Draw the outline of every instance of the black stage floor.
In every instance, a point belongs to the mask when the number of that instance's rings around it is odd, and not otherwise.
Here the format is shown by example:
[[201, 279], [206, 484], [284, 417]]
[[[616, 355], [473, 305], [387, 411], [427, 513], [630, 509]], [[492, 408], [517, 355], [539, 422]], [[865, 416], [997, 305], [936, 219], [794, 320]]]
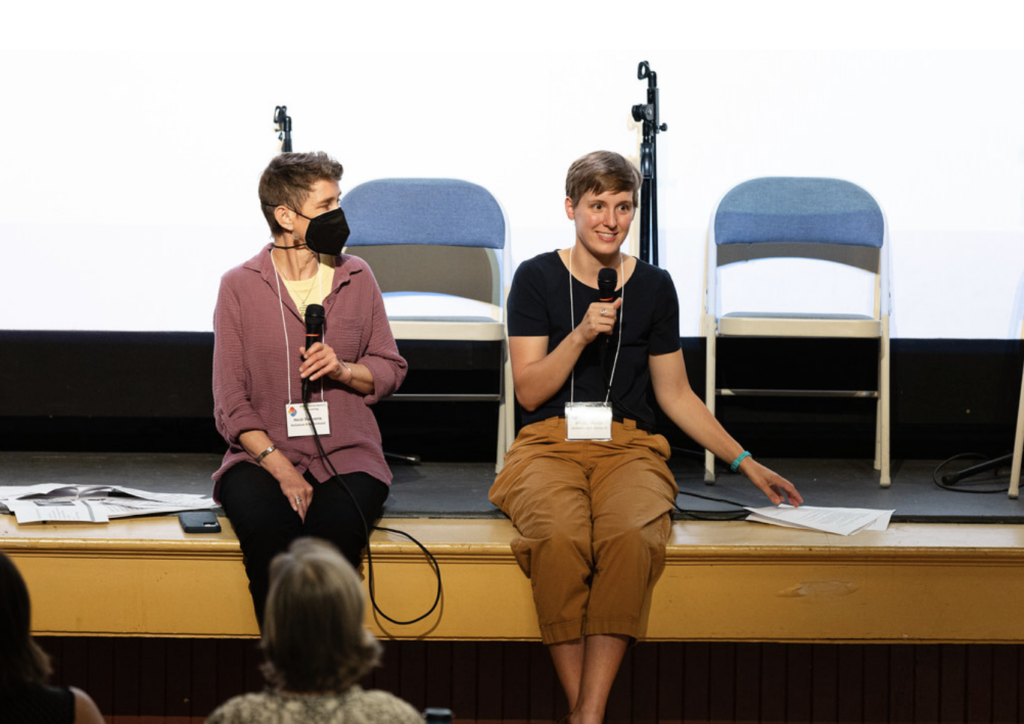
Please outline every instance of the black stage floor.
[[[891, 488], [883, 489], [878, 484], [878, 475], [868, 460], [804, 459], [761, 460], [797, 485], [808, 505], [894, 509], [893, 522], [948, 523], [1024, 523], [1024, 502], [1007, 498], [1009, 470], [987, 473], [956, 485], [963, 490], [996, 490], [988, 495], [954, 492], [937, 488], [932, 476], [938, 462], [921, 460], [893, 461]], [[209, 494], [212, 488], [209, 475], [219, 466], [219, 454], [0, 452], [0, 486], [54, 483], [85, 485], [118, 485], [162, 492]], [[487, 493], [494, 476], [492, 463], [426, 463], [416, 466], [395, 466], [392, 491], [384, 512], [389, 517], [485, 518], [502, 516], [487, 500]], [[721, 497], [742, 505], [763, 506], [768, 501], [742, 477], [724, 472], [713, 486], [704, 485], [702, 462], [696, 458], [680, 457], [671, 463], [681, 491], [677, 501], [679, 518], [733, 519], [738, 508], [690, 495]], [[958, 461], [951, 466], [965, 467], [975, 461]]]

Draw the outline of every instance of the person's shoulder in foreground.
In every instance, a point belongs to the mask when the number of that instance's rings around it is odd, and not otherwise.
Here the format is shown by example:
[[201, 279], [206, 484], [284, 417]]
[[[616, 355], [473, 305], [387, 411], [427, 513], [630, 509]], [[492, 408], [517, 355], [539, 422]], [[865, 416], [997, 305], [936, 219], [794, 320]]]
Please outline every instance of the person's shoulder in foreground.
[[400, 724], [420, 724], [423, 718], [411, 705], [390, 693], [378, 690], [365, 691], [358, 686], [354, 686], [343, 694], [312, 695], [308, 694], [290, 694], [282, 692], [264, 692], [241, 695], [230, 700], [213, 712], [207, 720], [207, 724], [259, 724], [263, 722], [278, 724], [341, 724], [345, 722], [357, 722], [369, 724], [396, 722]]

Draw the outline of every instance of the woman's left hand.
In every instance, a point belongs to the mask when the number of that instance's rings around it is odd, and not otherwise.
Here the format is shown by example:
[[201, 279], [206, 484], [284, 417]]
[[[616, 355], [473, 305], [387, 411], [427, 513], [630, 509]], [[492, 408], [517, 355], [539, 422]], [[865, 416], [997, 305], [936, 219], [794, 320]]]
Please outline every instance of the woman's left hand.
[[796, 508], [803, 503], [802, 497], [794, 485], [782, 476], [749, 457], [741, 463], [739, 471], [744, 475], [769, 498], [773, 505], [778, 505], [787, 501]]
[[352, 370], [341, 362], [331, 347], [318, 341], [307, 351], [304, 347], [300, 347], [300, 353], [305, 359], [299, 369], [302, 379], [316, 380], [325, 376], [347, 385], [352, 379]]

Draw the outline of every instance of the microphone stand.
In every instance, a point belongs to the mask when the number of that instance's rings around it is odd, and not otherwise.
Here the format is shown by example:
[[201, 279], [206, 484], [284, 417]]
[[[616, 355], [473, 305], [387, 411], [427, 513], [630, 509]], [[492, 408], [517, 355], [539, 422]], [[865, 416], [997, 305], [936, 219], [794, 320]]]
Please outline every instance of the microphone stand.
[[642, 122], [643, 139], [640, 150], [640, 170], [643, 178], [640, 196], [640, 260], [658, 266], [657, 180], [656, 175], [656, 133], [667, 131], [667, 124], [660, 123], [659, 98], [656, 75], [651, 69], [648, 61], [641, 61], [638, 67], [638, 80], [648, 79], [647, 104], [640, 104], [632, 106], [632, 116], [635, 121]]
[[292, 120], [287, 114], [287, 106], [278, 106], [275, 108], [274, 123], [277, 125], [275, 130], [278, 132], [278, 139], [282, 141], [281, 152], [292, 152], [292, 140], [291, 136], [292, 124]]

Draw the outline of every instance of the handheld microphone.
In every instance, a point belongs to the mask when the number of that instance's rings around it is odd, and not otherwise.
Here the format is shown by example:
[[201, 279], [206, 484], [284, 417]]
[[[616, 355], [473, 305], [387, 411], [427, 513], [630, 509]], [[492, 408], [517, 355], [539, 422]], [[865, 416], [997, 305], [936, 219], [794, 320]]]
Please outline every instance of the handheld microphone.
[[614, 300], [614, 294], [617, 281], [617, 272], [612, 268], [601, 268], [598, 274], [598, 285], [600, 302], [609, 303]]
[[[599, 300], [603, 303], [611, 303], [614, 299], [614, 294], [617, 281], [617, 272], [612, 268], [601, 268], [598, 273], [598, 278]], [[610, 335], [602, 335], [598, 349], [599, 361], [602, 371], [604, 371], [606, 358]]]
[[[306, 334], [305, 349], [308, 351], [315, 343], [323, 341], [323, 333], [325, 318], [325, 314], [323, 306], [318, 304], [311, 304], [306, 307], [305, 316]], [[302, 379], [302, 396], [304, 402], [308, 399], [308, 390], [309, 378]]]

